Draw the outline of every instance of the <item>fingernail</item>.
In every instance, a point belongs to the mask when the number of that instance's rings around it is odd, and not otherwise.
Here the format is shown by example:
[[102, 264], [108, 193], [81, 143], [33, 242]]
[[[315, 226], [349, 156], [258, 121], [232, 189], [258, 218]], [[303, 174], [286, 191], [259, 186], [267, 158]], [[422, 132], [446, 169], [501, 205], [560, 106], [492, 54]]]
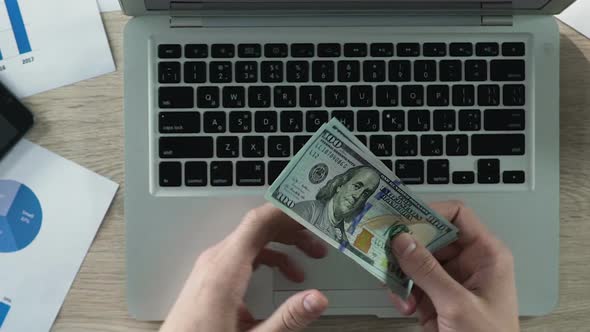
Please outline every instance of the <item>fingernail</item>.
[[400, 257], [404, 257], [412, 252], [416, 249], [416, 245], [415, 241], [412, 236], [406, 233], [401, 233], [396, 237], [392, 240], [392, 244], [393, 250], [396, 256]]
[[303, 301], [303, 305], [305, 310], [310, 313], [315, 313], [321, 310], [322, 308], [322, 303], [320, 299], [313, 293], [312, 293], [305, 296]]

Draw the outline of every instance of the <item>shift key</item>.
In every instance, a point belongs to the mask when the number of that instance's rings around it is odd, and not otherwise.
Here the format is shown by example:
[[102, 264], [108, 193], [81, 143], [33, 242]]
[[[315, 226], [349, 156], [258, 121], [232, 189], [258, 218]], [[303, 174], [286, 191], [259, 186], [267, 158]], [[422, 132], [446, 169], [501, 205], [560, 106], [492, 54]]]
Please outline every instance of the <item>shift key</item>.
[[159, 154], [160, 158], [209, 158], [213, 157], [213, 138], [209, 137], [161, 137], [159, 140]]
[[479, 156], [490, 156], [513, 155], [525, 155], [525, 136], [522, 134], [475, 134], [471, 136], [472, 143], [471, 145], [472, 155]]

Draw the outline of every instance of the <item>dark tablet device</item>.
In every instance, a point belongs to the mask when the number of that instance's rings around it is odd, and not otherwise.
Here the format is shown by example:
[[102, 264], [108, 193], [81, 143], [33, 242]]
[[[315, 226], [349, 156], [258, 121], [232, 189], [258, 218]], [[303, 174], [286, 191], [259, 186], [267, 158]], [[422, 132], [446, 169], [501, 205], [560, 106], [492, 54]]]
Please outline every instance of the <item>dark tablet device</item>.
[[34, 121], [33, 114], [0, 82], [0, 159], [2, 159], [6, 154], [24, 135], [32, 126]]

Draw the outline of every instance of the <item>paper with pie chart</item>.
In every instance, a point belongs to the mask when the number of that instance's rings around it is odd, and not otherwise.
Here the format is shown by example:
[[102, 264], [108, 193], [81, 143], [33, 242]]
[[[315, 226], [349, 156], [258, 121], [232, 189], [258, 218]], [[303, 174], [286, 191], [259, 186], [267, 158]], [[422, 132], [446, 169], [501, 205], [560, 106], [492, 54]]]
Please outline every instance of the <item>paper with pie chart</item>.
[[75, 277], [87, 253], [117, 190], [118, 185], [111, 181], [24, 139], [16, 145], [0, 162], [0, 332], [25, 331], [49, 331]]

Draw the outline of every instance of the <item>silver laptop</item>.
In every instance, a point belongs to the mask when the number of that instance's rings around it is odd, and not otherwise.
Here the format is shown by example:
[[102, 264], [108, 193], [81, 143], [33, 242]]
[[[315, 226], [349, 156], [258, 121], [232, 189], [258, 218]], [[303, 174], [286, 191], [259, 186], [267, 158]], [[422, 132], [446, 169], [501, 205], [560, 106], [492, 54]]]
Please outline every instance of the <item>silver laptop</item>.
[[[140, 320], [160, 320], [165, 317], [198, 255], [234, 229], [246, 211], [263, 203], [263, 194], [290, 159], [322, 123], [333, 117], [339, 118], [391, 169], [426, 201], [461, 199], [474, 208], [485, 222], [511, 248], [515, 256], [520, 315], [542, 315], [550, 312], [558, 302], [559, 252], [559, 33], [552, 14], [562, 11], [572, 0], [457, 1], [341, 0], [292, 1], [284, 0], [213, 0], [207, 1], [121, 0], [125, 13], [133, 17], [125, 31], [126, 234], [129, 312]], [[333, 251], [325, 260], [315, 261], [289, 251], [306, 269], [307, 279], [303, 284], [291, 283], [269, 268], [257, 270], [246, 299], [257, 317], [264, 317], [291, 294], [305, 288], [319, 288], [331, 299], [327, 315], [373, 315], [390, 318], [397, 316], [380, 284], [345, 257]]]

